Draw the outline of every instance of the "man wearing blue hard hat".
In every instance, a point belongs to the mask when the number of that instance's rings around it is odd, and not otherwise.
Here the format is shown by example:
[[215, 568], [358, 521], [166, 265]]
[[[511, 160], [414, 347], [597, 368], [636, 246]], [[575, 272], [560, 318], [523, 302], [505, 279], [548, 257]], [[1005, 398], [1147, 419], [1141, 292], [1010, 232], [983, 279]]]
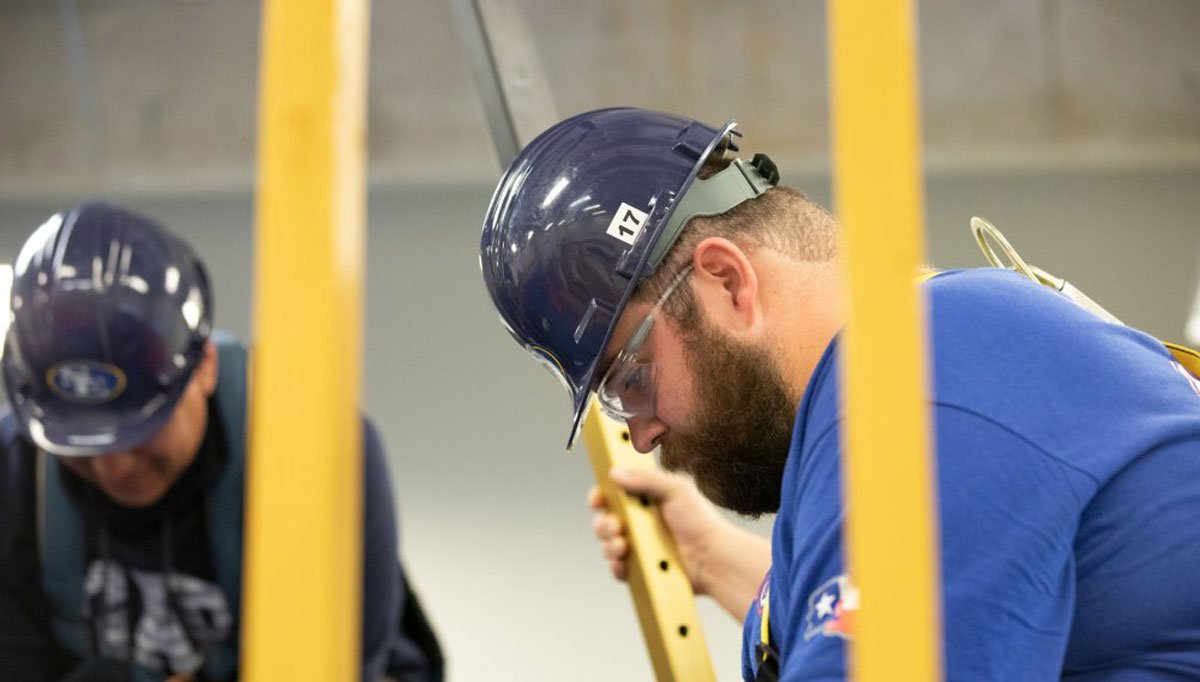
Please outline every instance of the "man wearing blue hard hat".
[[[1, 363], [10, 409], [0, 419], [0, 674], [4, 682], [67, 680], [232, 680], [237, 678], [241, 595], [247, 375], [245, 350], [233, 340], [213, 335], [210, 285], [204, 266], [188, 245], [151, 220], [116, 206], [89, 204], [51, 217], [27, 240], [14, 265], [10, 326]], [[362, 679], [440, 680], [437, 644], [405, 584], [399, 564], [393, 501], [382, 447], [375, 429], [364, 419], [363, 458], [364, 476]]]
[[[591, 399], [627, 426], [638, 451], [656, 450], [668, 471], [613, 471], [613, 478], [630, 492], [657, 497], [697, 593], [711, 596], [744, 625], [743, 675], [746, 680], [844, 680], [846, 639], [852, 639], [859, 594], [843, 560], [840, 460], [839, 332], [845, 321], [838, 257], [839, 227], [828, 211], [783, 185], [768, 158], [736, 159], [738, 134], [732, 122], [718, 128], [684, 117], [630, 108], [585, 112], [551, 127], [522, 150], [499, 182], [483, 225], [480, 262], [490, 296], [513, 337], [566, 386], [572, 402], [571, 445]], [[1200, 439], [1200, 383], [1158, 340], [1090, 312], [1062, 294], [1008, 270], [988, 268], [940, 273], [925, 282], [931, 336], [946, 678], [968, 680], [1200, 680]], [[630, 544], [594, 489], [595, 528], [615, 576], [624, 578]], [[770, 543], [725, 521], [701, 496], [743, 515], [777, 514]]]

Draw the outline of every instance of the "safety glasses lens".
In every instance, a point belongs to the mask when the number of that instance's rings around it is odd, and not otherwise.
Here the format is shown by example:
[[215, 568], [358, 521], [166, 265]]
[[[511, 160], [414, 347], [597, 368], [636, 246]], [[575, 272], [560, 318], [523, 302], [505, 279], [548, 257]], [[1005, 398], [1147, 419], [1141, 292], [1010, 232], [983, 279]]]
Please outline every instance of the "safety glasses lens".
[[601, 407], [610, 417], [627, 420], [639, 416], [648, 416], [653, 412], [654, 366], [650, 363], [641, 363], [621, 356], [601, 383], [597, 391]]

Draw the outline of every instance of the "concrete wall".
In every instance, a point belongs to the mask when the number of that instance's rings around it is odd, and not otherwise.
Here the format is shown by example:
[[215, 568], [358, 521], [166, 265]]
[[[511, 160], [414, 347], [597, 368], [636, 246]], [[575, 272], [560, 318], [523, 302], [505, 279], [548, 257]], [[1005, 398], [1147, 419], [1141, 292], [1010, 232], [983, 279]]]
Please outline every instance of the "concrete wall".
[[[7, 0], [0, 4], [0, 197], [118, 191], [170, 192], [243, 188], [252, 177], [257, 73], [258, 3], [251, 0]], [[931, 0], [922, 3], [919, 21], [925, 148], [930, 163], [941, 167], [1200, 165], [1200, 4], [1190, 0]], [[824, 3], [819, 0], [604, 0], [512, 0], [527, 18], [561, 115], [621, 103], [675, 111], [718, 123], [735, 115], [762, 148], [797, 167], [824, 168], [828, 149]], [[372, 171], [376, 182], [390, 184], [488, 178], [495, 172], [484, 119], [447, 0], [384, 0], [372, 5], [369, 125]]]
[[[402, 550], [450, 655], [453, 680], [653, 680], [626, 589], [610, 580], [591, 535], [584, 495], [591, 479], [584, 452], [563, 453], [569, 409], [558, 385], [519, 350], [500, 326], [483, 289], [477, 265], [478, 224], [491, 192], [488, 185], [380, 191], [371, 194], [364, 402], [385, 436], [402, 516]], [[1154, 173], [1018, 174], [1005, 173], [932, 178], [927, 189], [931, 260], [941, 267], [981, 264], [965, 222], [973, 212], [992, 218], [1032, 261], [1070, 279], [1118, 315], [1159, 335], [1179, 337], [1198, 278], [1200, 171], [1171, 171]], [[133, 204], [183, 233], [207, 259], [216, 283], [216, 314], [220, 326], [246, 334], [250, 312], [252, 202], [248, 193], [132, 199]], [[706, 633], [722, 682], [738, 680], [739, 627], [707, 600], [700, 606]], [[0, 260], [11, 260], [28, 232], [57, 206], [43, 202], [0, 202]], [[827, 202], [830, 188], [823, 177], [791, 174], [792, 181]], [[769, 519], [754, 526], [769, 533]]]

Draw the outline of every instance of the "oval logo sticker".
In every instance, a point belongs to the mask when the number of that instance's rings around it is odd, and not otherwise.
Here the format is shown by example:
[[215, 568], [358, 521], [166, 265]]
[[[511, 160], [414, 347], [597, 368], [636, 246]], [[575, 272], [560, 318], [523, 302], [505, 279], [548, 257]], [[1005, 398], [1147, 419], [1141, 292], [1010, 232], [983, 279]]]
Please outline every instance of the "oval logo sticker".
[[102, 404], [112, 401], [122, 394], [126, 387], [126, 377], [123, 371], [114, 365], [87, 360], [75, 360], [56, 364], [49, 368], [46, 373], [46, 382], [53, 393], [68, 401], [84, 404]]

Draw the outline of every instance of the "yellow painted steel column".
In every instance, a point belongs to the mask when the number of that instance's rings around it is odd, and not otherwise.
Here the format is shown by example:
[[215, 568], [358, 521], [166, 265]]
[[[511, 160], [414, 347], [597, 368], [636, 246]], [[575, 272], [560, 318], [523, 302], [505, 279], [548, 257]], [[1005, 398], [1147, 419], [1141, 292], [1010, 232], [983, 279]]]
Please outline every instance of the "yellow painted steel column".
[[255, 309], [248, 491], [242, 674], [250, 682], [349, 681], [359, 677], [361, 565], [361, 437], [359, 419], [365, 196], [364, 178], [367, 27], [367, 0], [266, 0], [263, 12], [259, 120]]
[[849, 313], [843, 348], [845, 491], [848, 505], [846, 546], [849, 570], [862, 595], [848, 661], [853, 677], [860, 682], [935, 680], [941, 676], [940, 615], [934, 475], [930, 441], [931, 425], [924, 397], [930, 380], [926, 369], [925, 304], [913, 282], [924, 251], [915, 47], [916, 9], [913, 0], [830, 0], [829, 10], [835, 203], [844, 231], [843, 258]]

